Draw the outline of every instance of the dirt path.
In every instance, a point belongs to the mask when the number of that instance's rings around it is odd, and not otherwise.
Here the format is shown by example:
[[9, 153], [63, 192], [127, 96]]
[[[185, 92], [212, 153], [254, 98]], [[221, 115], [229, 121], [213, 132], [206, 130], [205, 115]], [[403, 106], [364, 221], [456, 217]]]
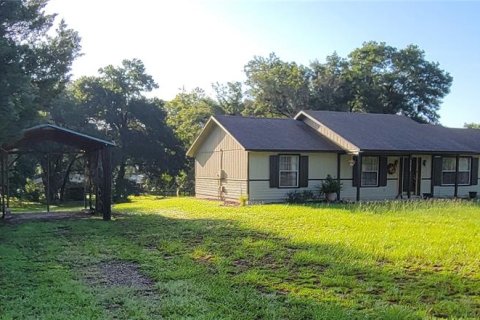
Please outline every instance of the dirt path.
[[0, 218], [0, 223], [17, 224], [34, 221], [41, 221], [64, 220], [74, 220], [87, 219], [99, 217], [87, 212], [65, 211], [61, 211], [57, 212], [52, 212], [48, 213], [44, 212], [30, 212], [26, 213], [14, 214], [7, 215], [3, 221]]

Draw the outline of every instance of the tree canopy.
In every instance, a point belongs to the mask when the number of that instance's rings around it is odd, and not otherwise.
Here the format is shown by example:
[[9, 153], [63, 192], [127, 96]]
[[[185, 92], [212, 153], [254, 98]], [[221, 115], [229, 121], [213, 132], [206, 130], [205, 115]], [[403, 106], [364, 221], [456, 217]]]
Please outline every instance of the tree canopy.
[[196, 137], [211, 115], [222, 113], [224, 113], [215, 101], [207, 96], [203, 90], [198, 87], [190, 92], [183, 91], [175, 96], [177, 97], [166, 103], [166, 109], [168, 113], [167, 122], [170, 127], [175, 131], [177, 137], [183, 143], [185, 151], [193, 142]]
[[26, 0], [20, 1], [0, 0], [0, 62], [0, 116], [0, 142], [4, 142], [7, 138], [16, 134], [18, 130], [38, 118], [38, 111], [46, 111], [55, 97], [62, 92], [69, 79], [70, 68], [74, 59], [80, 55], [80, 38], [74, 30], [68, 28], [63, 20], [59, 23], [55, 31], [51, 31], [55, 21], [55, 15], [48, 15], [43, 11], [48, 1], [44, 0]]
[[448, 94], [453, 78], [440, 67], [438, 63], [426, 60], [424, 51], [415, 45], [410, 45], [403, 49], [398, 49], [379, 42], [366, 42], [361, 47], [354, 50], [346, 58], [342, 58], [335, 53], [327, 57], [324, 63], [315, 61], [308, 67], [292, 62], [281, 61], [274, 53], [267, 57], [254, 57], [245, 67], [247, 89], [253, 100], [252, 108], [247, 113], [265, 116], [292, 116], [302, 109], [381, 113], [396, 113], [403, 114], [417, 121], [435, 123], [439, 120], [438, 111], [443, 98]]
[[83, 77], [73, 83], [73, 91], [75, 96], [86, 111], [89, 121], [94, 123], [105, 135], [116, 142], [117, 146], [114, 155], [114, 162], [117, 167], [115, 174], [115, 195], [117, 199], [123, 199], [129, 194], [127, 182], [125, 178], [127, 166], [133, 167], [148, 175], [160, 175], [166, 172], [174, 175], [182, 168], [184, 160], [179, 143], [175, 137], [173, 132], [166, 124], [166, 114], [163, 109], [163, 101], [156, 99], [148, 99], [143, 94], [158, 86], [151, 76], [146, 73], [144, 65], [140, 60], [134, 59], [123, 61], [121, 66], [108, 66], [99, 70], [99, 76]]

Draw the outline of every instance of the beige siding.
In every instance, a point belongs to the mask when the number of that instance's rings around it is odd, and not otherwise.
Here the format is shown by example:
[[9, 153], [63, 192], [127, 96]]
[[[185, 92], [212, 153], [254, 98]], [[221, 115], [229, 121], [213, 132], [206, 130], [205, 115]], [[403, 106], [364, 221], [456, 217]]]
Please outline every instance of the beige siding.
[[232, 201], [238, 201], [241, 195], [245, 196], [247, 193], [247, 180], [226, 180], [222, 181], [223, 190], [224, 190], [223, 194], [220, 194], [220, 184], [218, 179], [200, 178], [196, 178], [195, 189], [196, 197], [200, 198], [211, 199], [220, 199], [222, 196], [225, 200]]
[[[301, 155], [309, 156], [309, 179], [325, 179], [328, 174], [336, 178], [336, 171], [337, 155], [334, 153], [302, 153]], [[264, 152], [250, 152], [249, 161], [249, 179], [269, 179], [269, 157], [272, 155], [277, 155], [282, 153]]]
[[276, 202], [281, 202], [285, 201], [288, 193], [294, 191], [300, 192], [304, 190], [311, 190], [315, 192], [318, 192], [321, 181], [311, 180], [307, 188], [269, 188], [269, 181], [262, 180], [260, 181], [249, 181], [249, 203], [254, 204]]
[[241, 195], [247, 195], [247, 177], [248, 153], [227, 133], [216, 124], [195, 155], [195, 169], [196, 181], [195, 190], [197, 197], [218, 199], [222, 197], [228, 200], [238, 200]]
[[[435, 186], [434, 189], [434, 196], [437, 197], [453, 197], [454, 195], [454, 186]], [[478, 185], [464, 186], [458, 186], [458, 196], [461, 197], [468, 197], [468, 193], [471, 191], [478, 192], [480, 197], [480, 178], [477, 184]], [[480, 176], [480, 166], [479, 168], [479, 178]]]
[[322, 180], [329, 174], [336, 179], [337, 167], [337, 155], [334, 153], [304, 153], [300, 154], [309, 157], [309, 184], [307, 188], [269, 188], [269, 157], [272, 155], [277, 155], [282, 153], [262, 152], [250, 152], [249, 159], [249, 200], [251, 203], [272, 202], [280, 202], [285, 200], [287, 193], [294, 191], [312, 190], [318, 192]]
[[[377, 200], [382, 200], [395, 199], [398, 193], [398, 180], [387, 180], [387, 186], [381, 187], [362, 187], [360, 193], [360, 198], [362, 201]], [[341, 192], [341, 199], [351, 201], [356, 201], [356, 187], [353, 187], [351, 181], [347, 182], [343, 182], [343, 188]]]
[[[397, 160], [397, 168], [395, 174], [387, 174], [387, 186], [381, 187], [362, 187], [360, 191], [360, 200], [377, 200], [394, 199], [397, 197], [399, 188], [398, 174], [399, 170], [399, 165], [400, 157], [387, 157], [387, 163], [393, 163]], [[353, 186], [353, 169], [349, 163], [351, 156], [349, 155], [342, 155], [341, 158], [341, 175], [340, 173], [342, 184], [341, 199], [351, 201], [356, 201], [356, 196], [357, 188]]]

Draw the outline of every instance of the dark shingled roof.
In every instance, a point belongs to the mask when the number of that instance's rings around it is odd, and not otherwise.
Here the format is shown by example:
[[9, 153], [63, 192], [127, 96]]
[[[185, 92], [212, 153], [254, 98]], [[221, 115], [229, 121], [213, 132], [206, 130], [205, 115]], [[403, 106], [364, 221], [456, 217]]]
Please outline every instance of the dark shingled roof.
[[3, 146], [4, 149], [11, 151], [15, 149], [29, 149], [29, 148], [45, 141], [52, 141], [71, 146], [85, 151], [92, 150], [101, 149], [105, 147], [114, 147], [115, 143], [85, 134], [51, 124], [42, 124], [24, 130], [18, 140], [9, 145]]
[[214, 117], [246, 150], [265, 151], [325, 151], [340, 152], [342, 149], [323, 137], [303, 122], [292, 119], [283, 119], [261, 118], [218, 115]]
[[480, 130], [472, 129], [454, 129], [436, 125], [420, 124], [404, 116], [388, 114], [354, 113], [323, 111], [304, 111], [304, 113], [312, 117], [364, 151], [389, 151], [400, 152], [404, 151], [425, 152], [480, 153]]

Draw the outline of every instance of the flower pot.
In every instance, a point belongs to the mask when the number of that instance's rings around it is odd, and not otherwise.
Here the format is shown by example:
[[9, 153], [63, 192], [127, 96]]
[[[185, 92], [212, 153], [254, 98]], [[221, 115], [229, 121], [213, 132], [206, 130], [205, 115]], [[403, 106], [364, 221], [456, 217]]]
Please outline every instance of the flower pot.
[[469, 198], [472, 199], [476, 198], [477, 196], [477, 192], [473, 191], [469, 192]]
[[335, 193], [329, 193], [325, 195], [327, 196], [326, 197], [327, 201], [332, 202], [336, 200], [337, 198], [337, 194]]

